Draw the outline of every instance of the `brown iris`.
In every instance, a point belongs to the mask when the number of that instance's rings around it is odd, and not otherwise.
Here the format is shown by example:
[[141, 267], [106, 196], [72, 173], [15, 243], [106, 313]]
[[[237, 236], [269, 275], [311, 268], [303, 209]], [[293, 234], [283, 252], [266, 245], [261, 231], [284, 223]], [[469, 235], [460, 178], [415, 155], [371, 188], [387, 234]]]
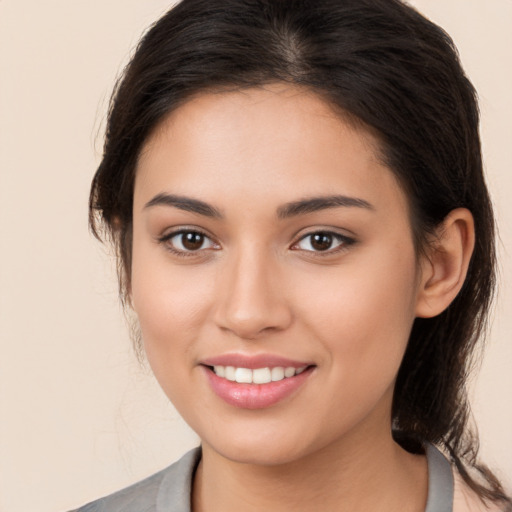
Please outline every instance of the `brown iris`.
[[184, 248], [191, 251], [197, 250], [201, 248], [204, 242], [205, 235], [195, 232], [186, 232], [181, 235], [181, 241]]
[[311, 245], [315, 250], [320, 251], [325, 251], [331, 248], [333, 240], [332, 235], [327, 233], [316, 233], [311, 236]]

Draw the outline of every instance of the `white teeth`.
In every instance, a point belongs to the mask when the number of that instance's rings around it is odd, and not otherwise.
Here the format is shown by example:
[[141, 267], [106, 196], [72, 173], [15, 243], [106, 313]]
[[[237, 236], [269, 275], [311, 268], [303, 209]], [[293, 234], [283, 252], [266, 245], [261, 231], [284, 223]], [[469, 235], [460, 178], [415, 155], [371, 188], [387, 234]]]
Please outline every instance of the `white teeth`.
[[285, 375], [285, 371], [283, 367], [273, 367], [271, 371], [272, 381], [279, 381], [283, 379]]
[[225, 367], [221, 366], [214, 366], [214, 371], [217, 375], [221, 377], [225, 377]]
[[291, 377], [295, 375], [295, 370], [297, 370], [293, 367], [287, 367], [284, 371], [284, 376], [288, 378], [289, 377]]
[[245, 368], [236, 368], [235, 373], [235, 378], [236, 382], [241, 383], [252, 383], [253, 378], [252, 377], [252, 370]]
[[256, 369], [252, 371], [252, 382], [256, 384], [262, 384], [271, 382], [272, 380], [271, 372], [269, 368], [263, 368], [259, 369]]
[[214, 373], [218, 376], [226, 379], [230, 381], [235, 381], [239, 383], [246, 383], [263, 384], [271, 382], [275, 382], [298, 375], [304, 371], [308, 366], [305, 366], [297, 368], [293, 367], [274, 367], [270, 369], [269, 367], [254, 369], [254, 370], [241, 367], [225, 366], [215, 365], [213, 368]]
[[234, 381], [236, 380], [235, 373], [235, 368], [231, 366], [227, 366], [226, 368], [225, 366], [225, 378], [230, 381]]

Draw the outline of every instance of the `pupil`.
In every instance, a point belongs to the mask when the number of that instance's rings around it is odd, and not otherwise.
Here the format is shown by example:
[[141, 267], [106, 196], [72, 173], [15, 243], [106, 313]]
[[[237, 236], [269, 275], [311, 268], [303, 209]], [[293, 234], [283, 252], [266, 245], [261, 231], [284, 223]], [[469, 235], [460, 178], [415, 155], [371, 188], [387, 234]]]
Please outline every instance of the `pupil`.
[[182, 243], [185, 248], [189, 250], [195, 250], [200, 249], [203, 244], [204, 240], [204, 235], [197, 233], [190, 232], [182, 234]]
[[312, 240], [311, 244], [313, 248], [319, 251], [323, 251], [327, 250], [331, 247], [332, 243], [332, 236], [328, 234], [324, 233], [317, 233], [312, 236]]

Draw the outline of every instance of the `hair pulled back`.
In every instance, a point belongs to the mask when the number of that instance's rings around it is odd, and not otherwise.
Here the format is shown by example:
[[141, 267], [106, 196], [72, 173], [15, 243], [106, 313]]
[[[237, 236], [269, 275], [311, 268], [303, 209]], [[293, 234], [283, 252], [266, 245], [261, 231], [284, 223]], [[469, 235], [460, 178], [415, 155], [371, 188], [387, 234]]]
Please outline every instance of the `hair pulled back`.
[[[455, 208], [464, 207], [473, 212], [477, 242], [463, 289], [447, 310], [433, 319], [416, 319], [397, 379], [393, 405], [393, 427], [399, 436], [436, 443], [449, 452], [468, 484], [483, 497], [507, 500], [499, 483], [489, 471], [476, 463], [478, 444], [468, 427], [469, 411], [465, 386], [475, 346], [484, 333], [495, 281], [494, 219], [483, 175], [478, 125], [479, 117], [475, 92], [461, 67], [454, 44], [443, 30], [398, 0], [184, 0], [168, 12], [146, 33], [115, 89], [110, 106], [103, 158], [94, 178], [90, 198], [90, 223], [94, 234], [110, 237], [118, 251], [121, 295], [125, 299], [130, 280], [133, 189], [138, 157], [150, 134], [166, 115], [198, 92], [228, 88], [241, 89], [282, 81], [313, 90], [329, 103], [378, 134], [383, 160], [397, 177], [408, 196], [417, 251], [422, 250], [430, 233]], [[486, 477], [479, 483], [468, 474], [462, 461], [478, 469]]]

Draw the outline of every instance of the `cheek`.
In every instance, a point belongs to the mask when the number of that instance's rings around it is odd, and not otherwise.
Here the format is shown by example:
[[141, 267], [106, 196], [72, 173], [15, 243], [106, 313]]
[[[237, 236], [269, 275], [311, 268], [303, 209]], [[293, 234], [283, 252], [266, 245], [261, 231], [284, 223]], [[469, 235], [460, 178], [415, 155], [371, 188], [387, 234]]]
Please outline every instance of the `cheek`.
[[414, 318], [416, 290], [416, 267], [414, 250], [411, 248], [404, 252], [389, 248], [376, 254], [372, 252], [365, 256], [334, 269], [325, 279], [308, 281], [301, 291], [303, 297], [297, 301], [310, 306], [301, 310], [300, 315], [308, 326], [325, 345], [334, 362], [333, 369], [352, 374], [356, 380], [381, 373], [384, 378], [394, 377], [404, 353]]
[[211, 294], [207, 285], [212, 279], [199, 279], [190, 273], [160, 261], [156, 258], [146, 257], [142, 251], [140, 255], [134, 254], [133, 265], [132, 290], [133, 305], [139, 321], [146, 358], [158, 382], [170, 400], [182, 413], [187, 411], [190, 400], [190, 384], [194, 377], [193, 373], [197, 357], [197, 341], [201, 336], [200, 331], [204, 326]]
[[186, 350], [188, 341], [197, 337], [197, 333], [203, 324], [208, 311], [212, 295], [212, 279], [205, 276], [208, 270], [195, 268], [192, 272], [188, 266], [171, 265], [163, 250], [152, 247], [137, 246], [135, 242], [132, 265], [132, 303], [139, 320], [145, 348], [149, 359], [154, 352]]

